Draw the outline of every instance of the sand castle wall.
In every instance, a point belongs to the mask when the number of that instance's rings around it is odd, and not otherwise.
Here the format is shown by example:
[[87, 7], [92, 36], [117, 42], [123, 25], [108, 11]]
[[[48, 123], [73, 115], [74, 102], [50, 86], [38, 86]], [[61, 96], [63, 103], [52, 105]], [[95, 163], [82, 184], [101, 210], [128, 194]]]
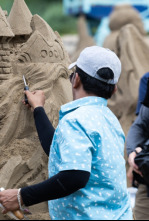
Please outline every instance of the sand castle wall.
[[9, 44], [3, 43], [1, 43], [0, 46], [0, 74], [11, 74], [12, 72], [12, 67], [10, 61], [10, 48]]
[[[62, 41], [58, 33], [53, 31], [49, 25], [38, 15], [33, 16], [26, 5], [24, 0], [14, 0], [14, 3], [7, 20], [3, 11], [0, 9], [0, 26], [1, 30], [0, 37], [0, 187], [2, 186], [7, 189], [10, 188], [19, 188], [30, 185], [35, 184], [47, 179], [48, 175], [47, 167], [48, 163], [48, 159], [41, 147], [37, 134], [32, 113], [22, 105], [22, 100], [24, 97], [23, 91], [24, 91], [23, 75], [25, 75], [31, 91], [38, 90], [44, 90], [46, 97], [45, 109], [49, 118], [54, 126], [56, 127], [58, 122], [60, 106], [72, 100], [72, 94], [68, 68], [70, 61], [67, 53], [64, 48]], [[47, 202], [31, 208], [33, 214], [32, 219], [49, 219]], [[0, 221], [5, 218], [0, 214]]]

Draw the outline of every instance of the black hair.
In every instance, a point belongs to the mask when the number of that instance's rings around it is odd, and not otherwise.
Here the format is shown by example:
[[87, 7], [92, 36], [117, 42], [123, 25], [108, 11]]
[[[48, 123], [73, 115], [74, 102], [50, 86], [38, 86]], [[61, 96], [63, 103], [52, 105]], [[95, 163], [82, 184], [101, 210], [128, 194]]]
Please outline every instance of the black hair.
[[[106, 98], [104, 99], [109, 99], [111, 98], [115, 88], [115, 85], [106, 83], [92, 77], [87, 74], [82, 70], [80, 68], [76, 67], [76, 73], [78, 73], [80, 78], [81, 82], [83, 85], [84, 90], [89, 94], [94, 94], [99, 97]], [[114, 75], [113, 71], [109, 68], [103, 68], [99, 70], [98, 70], [97, 74], [103, 79], [108, 81], [114, 79]]]

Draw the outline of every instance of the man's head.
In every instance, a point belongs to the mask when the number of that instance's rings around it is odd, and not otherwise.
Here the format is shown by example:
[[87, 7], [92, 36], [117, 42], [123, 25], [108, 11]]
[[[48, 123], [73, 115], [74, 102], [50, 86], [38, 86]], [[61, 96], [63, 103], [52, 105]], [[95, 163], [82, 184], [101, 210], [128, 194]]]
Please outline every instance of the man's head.
[[74, 63], [70, 65], [69, 69], [71, 69], [75, 67], [75, 71], [73, 75], [71, 77], [71, 81], [73, 88], [73, 93], [74, 99], [76, 99], [87, 96], [95, 96], [102, 97], [106, 99], [112, 98], [111, 97], [116, 90], [117, 86], [116, 85], [118, 82], [121, 72], [121, 63], [119, 59], [114, 52], [110, 51], [109, 49], [105, 49], [97, 46], [93, 46], [93, 47], [86, 48], [81, 54], [77, 61], [77, 62]]

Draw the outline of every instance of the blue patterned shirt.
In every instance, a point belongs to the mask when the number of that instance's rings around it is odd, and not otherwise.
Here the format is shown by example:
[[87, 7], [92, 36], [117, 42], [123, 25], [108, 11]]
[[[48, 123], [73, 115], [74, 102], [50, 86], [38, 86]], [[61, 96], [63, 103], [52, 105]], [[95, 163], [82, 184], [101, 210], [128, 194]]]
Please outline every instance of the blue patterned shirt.
[[62, 171], [71, 170], [79, 170], [86, 171], [91, 173], [89, 181], [84, 189], [82, 189], [67, 197], [49, 202], [49, 209], [52, 220], [132, 220], [132, 213], [130, 205], [130, 201], [127, 190], [126, 173], [124, 155], [124, 150], [125, 136], [119, 122], [107, 106], [107, 100], [97, 97], [87, 97], [72, 102], [61, 107], [59, 124], [56, 130], [51, 148], [49, 164], [49, 177], [51, 177]]

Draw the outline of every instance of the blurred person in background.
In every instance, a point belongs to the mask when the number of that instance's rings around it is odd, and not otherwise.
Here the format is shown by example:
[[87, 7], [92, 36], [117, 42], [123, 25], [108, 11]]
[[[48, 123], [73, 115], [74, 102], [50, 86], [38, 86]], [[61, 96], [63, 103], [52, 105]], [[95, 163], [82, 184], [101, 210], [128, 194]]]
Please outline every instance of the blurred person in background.
[[138, 191], [136, 197], [136, 202], [134, 210], [135, 219], [138, 220], [149, 220], [149, 165], [149, 72], [142, 77], [140, 84], [139, 94], [139, 98], [136, 113], [138, 116], [136, 120], [130, 129], [127, 139], [127, 145], [128, 161], [130, 166], [130, 170], [129, 171], [128, 176], [130, 180], [133, 184], [133, 186], [138, 188]]

